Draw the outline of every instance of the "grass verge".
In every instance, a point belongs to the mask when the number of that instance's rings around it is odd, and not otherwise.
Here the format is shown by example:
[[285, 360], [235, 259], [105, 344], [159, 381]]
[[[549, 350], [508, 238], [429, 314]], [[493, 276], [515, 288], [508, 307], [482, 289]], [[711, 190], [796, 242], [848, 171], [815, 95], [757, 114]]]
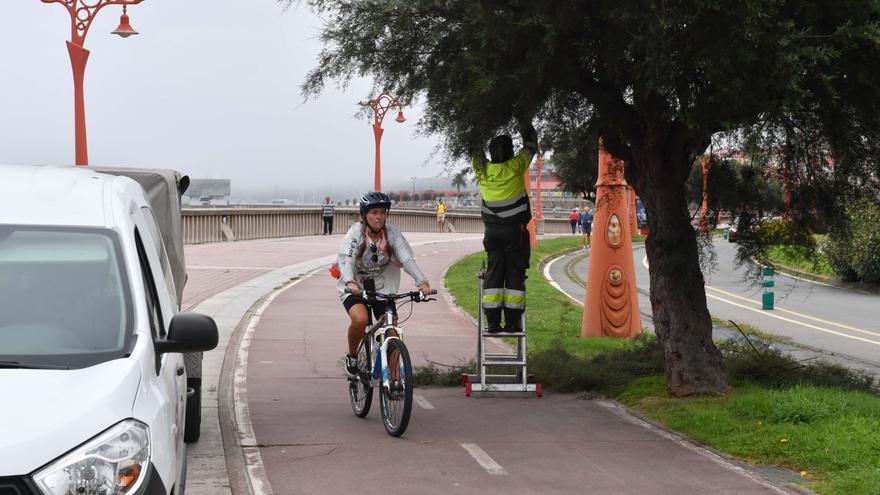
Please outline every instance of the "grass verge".
[[[680, 399], [668, 396], [662, 369], [662, 350], [652, 334], [630, 341], [611, 339], [583, 339], [579, 337], [583, 310], [551, 286], [536, 269], [546, 256], [579, 247], [579, 237], [542, 240], [533, 252], [527, 287], [529, 302], [527, 314], [530, 371], [535, 373], [547, 389], [570, 392], [585, 391], [612, 397], [646, 416], [707, 445], [751, 463], [776, 465], [795, 470], [807, 479], [804, 485], [822, 495], [880, 495], [880, 402], [870, 378], [828, 363], [798, 363], [773, 349], [771, 343], [757, 329], [745, 331], [748, 336], [721, 344], [733, 388], [729, 395]], [[446, 286], [464, 309], [475, 316], [477, 308], [477, 276], [483, 252], [463, 258], [447, 271]], [[447, 381], [457, 384], [458, 369]]]
[[767, 248], [766, 255], [769, 260], [780, 265], [803, 272], [824, 277], [837, 277], [832, 269], [826, 256], [816, 249], [809, 249], [801, 246], [777, 244], [779, 245], [772, 245]]

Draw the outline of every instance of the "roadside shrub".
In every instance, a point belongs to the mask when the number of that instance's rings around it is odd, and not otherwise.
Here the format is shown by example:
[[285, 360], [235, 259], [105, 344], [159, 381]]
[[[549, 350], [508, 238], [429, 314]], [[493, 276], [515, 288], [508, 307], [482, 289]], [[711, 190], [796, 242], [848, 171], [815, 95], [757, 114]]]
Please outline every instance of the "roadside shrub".
[[764, 222], [758, 227], [757, 232], [759, 243], [764, 246], [775, 245], [793, 245], [811, 249], [816, 248], [816, 241], [810, 230], [804, 226], [794, 222], [779, 219]]
[[865, 198], [851, 202], [845, 210], [845, 224], [832, 230], [827, 241], [822, 247], [829, 259], [831, 266], [842, 279], [852, 281], [861, 281], [871, 283], [880, 283], [880, 232], [878, 228], [880, 224], [880, 202], [875, 198]]

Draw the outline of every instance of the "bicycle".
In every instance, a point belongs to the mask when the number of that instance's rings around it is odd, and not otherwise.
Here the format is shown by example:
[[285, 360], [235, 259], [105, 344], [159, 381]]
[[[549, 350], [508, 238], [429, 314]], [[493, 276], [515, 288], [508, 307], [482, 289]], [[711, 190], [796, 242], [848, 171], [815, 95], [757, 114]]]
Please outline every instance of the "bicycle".
[[394, 311], [391, 304], [387, 307], [385, 313], [373, 324], [372, 303], [381, 302], [393, 302], [408, 298], [413, 302], [424, 302], [436, 300], [426, 297], [438, 293], [433, 289], [430, 294], [423, 294], [420, 290], [398, 294], [383, 294], [368, 292], [363, 293], [368, 306], [368, 327], [357, 349], [357, 364], [359, 371], [356, 377], [349, 379], [349, 393], [352, 409], [356, 417], [365, 418], [370, 410], [373, 394], [373, 387], [378, 387], [380, 391], [380, 402], [383, 424], [388, 434], [395, 437], [401, 436], [407, 428], [411, 414], [413, 398], [413, 378], [411, 360], [407, 349], [402, 339], [402, 329], [394, 323]]

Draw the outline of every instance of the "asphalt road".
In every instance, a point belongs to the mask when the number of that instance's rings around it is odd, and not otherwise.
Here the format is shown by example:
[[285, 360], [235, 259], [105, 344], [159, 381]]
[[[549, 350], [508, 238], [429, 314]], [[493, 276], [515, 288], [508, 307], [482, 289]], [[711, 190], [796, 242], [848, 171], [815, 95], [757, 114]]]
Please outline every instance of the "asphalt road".
[[[762, 287], [753, 280], [746, 280], [745, 270], [735, 265], [736, 244], [719, 239], [713, 243], [716, 254], [716, 268], [706, 276], [706, 293], [709, 312], [716, 318], [748, 324], [770, 334], [776, 335], [796, 345], [822, 350], [824, 358], [864, 370], [876, 375], [880, 369], [880, 295], [826, 285], [777, 273], [775, 277], [774, 310], [766, 311], [761, 309]], [[589, 262], [584, 253], [573, 253], [553, 263], [551, 275], [559, 284], [563, 290], [579, 301], [583, 300], [583, 286], [570, 281], [566, 270], [585, 280]], [[647, 258], [643, 245], [635, 245], [633, 251], [641, 312], [650, 315], [650, 304], [646, 294], [650, 289]]]

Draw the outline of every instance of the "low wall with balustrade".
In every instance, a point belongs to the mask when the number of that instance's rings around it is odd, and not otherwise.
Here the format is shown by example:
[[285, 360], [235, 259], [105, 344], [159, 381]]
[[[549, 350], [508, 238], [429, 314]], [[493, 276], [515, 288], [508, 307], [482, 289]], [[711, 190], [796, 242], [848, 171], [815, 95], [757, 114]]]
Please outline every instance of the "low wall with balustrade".
[[[207, 207], [182, 209], [184, 242], [189, 244], [315, 235], [321, 235], [323, 228], [320, 207]], [[388, 220], [405, 232], [434, 232], [438, 230], [435, 211], [392, 209]], [[465, 233], [483, 233], [483, 224], [479, 214], [447, 212], [446, 218], [450, 231]], [[346, 231], [351, 224], [359, 220], [358, 208], [344, 208], [336, 207], [334, 219], [334, 232], [339, 233]], [[562, 219], [546, 219], [544, 223], [544, 233], [570, 233], [569, 221]]]

